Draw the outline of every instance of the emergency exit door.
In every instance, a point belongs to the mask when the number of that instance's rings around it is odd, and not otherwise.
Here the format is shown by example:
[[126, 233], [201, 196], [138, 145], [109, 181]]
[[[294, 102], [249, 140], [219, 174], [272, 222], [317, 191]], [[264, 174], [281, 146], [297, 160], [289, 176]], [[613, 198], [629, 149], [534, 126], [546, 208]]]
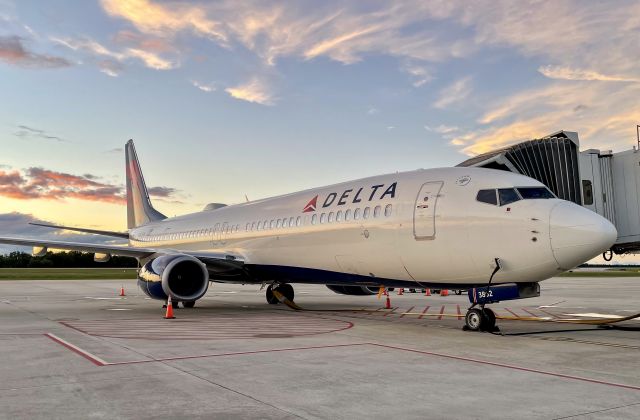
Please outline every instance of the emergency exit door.
[[429, 239], [435, 238], [435, 214], [437, 201], [439, 193], [443, 185], [442, 181], [424, 183], [417, 196], [414, 209], [414, 236], [416, 240]]

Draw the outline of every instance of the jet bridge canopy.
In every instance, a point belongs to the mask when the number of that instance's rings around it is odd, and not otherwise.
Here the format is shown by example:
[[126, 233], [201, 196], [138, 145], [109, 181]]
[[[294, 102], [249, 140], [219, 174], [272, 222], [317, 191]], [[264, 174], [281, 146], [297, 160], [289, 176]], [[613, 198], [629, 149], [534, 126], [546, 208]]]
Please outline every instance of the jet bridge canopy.
[[471, 158], [457, 165], [461, 167], [470, 166], [504, 170], [522, 174], [538, 180], [546, 185], [558, 197], [582, 205], [581, 194], [578, 151], [579, 143], [577, 133], [560, 131], [544, 138], [526, 141]]
[[473, 157], [457, 165], [461, 167], [480, 167], [510, 171], [528, 176], [538, 180], [547, 186], [558, 197], [584, 206], [610, 220], [618, 229], [618, 238], [612, 249], [617, 254], [640, 253], [640, 151], [636, 149], [615, 153], [591, 149], [580, 152], [578, 134], [574, 132], [560, 131], [542, 138], [529, 140]]

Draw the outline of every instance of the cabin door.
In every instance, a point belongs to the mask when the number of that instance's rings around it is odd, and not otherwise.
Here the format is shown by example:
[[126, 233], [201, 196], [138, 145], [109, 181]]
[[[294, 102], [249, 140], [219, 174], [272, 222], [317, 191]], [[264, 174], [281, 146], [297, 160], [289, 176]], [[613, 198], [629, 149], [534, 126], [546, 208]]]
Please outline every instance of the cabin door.
[[428, 182], [422, 185], [416, 199], [414, 210], [413, 230], [415, 239], [420, 240], [434, 239], [436, 231], [435, 222], [435, 214], [437, 201], [439, 193], [443, 185], [442, 181]]

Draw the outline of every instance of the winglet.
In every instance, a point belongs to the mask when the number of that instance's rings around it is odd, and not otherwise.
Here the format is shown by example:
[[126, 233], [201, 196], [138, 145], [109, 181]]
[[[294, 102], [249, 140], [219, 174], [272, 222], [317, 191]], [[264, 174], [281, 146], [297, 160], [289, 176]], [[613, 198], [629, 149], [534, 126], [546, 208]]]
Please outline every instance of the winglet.
[[128, 228], [131, 229], [144, 224], [154, 221], [166, 219], [166, 216], [162, 214], [153, 208], [138, 160], [134, 145], [133, 140], [129, 140], [125, 145], [126, 157], [126, 176], [127, 198], [127, 214]]

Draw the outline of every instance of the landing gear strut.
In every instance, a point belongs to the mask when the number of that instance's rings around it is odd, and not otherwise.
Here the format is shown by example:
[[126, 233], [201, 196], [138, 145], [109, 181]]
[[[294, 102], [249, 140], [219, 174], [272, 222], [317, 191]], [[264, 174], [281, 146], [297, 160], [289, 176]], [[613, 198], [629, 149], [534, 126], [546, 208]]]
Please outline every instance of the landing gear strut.
[[494, 312], [490, 309], [485, 307], [485, 303], [492, 303], [489, 299], [493, 296], [491, 292], [491, 284], [494, 276], [501, 268], [500, 258], [494, 258], [495, 267], [489, 279], [486, 290], [482, 295], [483, 300], [478, 309], [476, 306], [478, 304], [475, 298], [472, 300], [473, 304], [468, 310], [465, 316], [465, 324], [462, 330], [479, 331], [485, 331], [490, 332], [499, 331], [496, 325], [496, 317]]
[[274, 294], [273, 291], [276, 290], [281, 294], [287, 299], [293, 303], [294, 297], [294, 288], [289, 284], [283, 283], [281, 284], [272, 284], [267, 287], [266, 292], [266, 299], [269, 304], [274, 304], [274, 305], [279, 303], [279, 301]]

